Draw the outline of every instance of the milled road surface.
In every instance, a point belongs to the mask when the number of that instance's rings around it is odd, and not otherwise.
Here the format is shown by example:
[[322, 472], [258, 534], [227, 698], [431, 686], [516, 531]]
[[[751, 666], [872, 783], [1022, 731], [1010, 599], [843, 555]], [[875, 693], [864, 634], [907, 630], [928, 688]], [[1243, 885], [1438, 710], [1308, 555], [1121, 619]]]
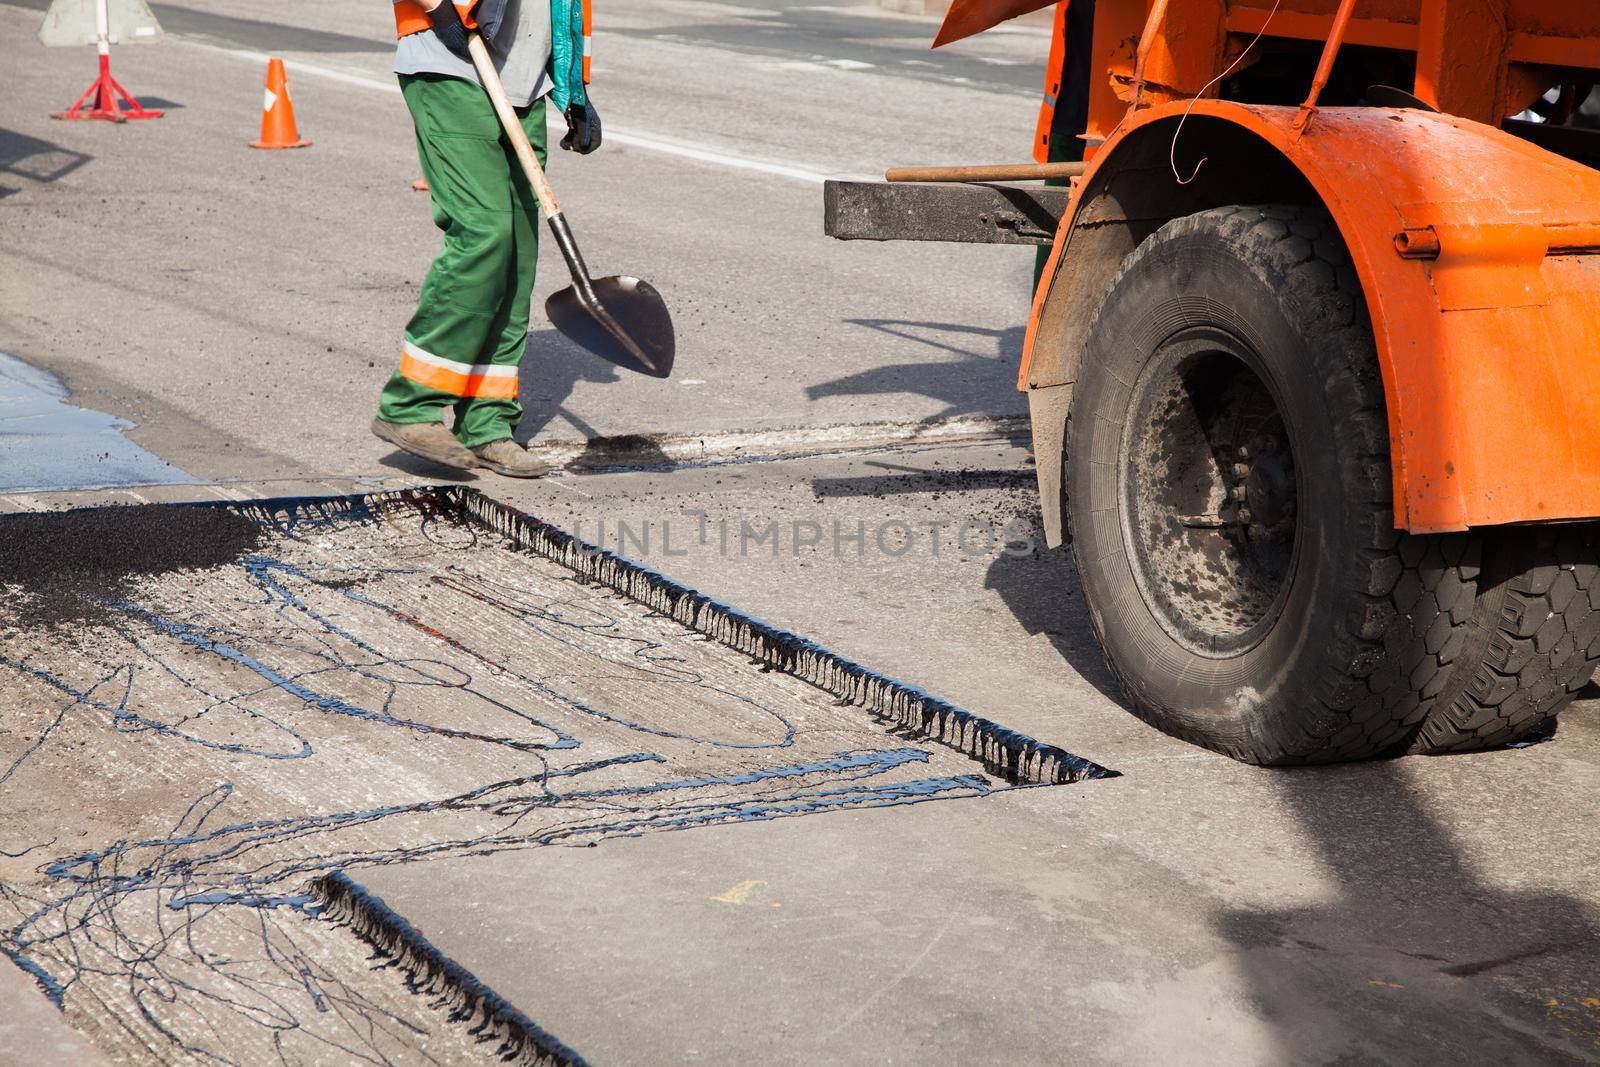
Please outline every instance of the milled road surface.
[[[1118, 706], [1064, 554], [1035, 551], [1029, 456], [1016, 444], [992, 442], [563, 476], [532, 484], [468, 475], [479, 488], [594, 539], [622, 548], [700, 589], [1008, 725], [1123, 772], [1118, 779], [873, 811], [858, 811], [352, 872], [453, 957], [595, 1063], [680, 1061], [1565, 1062], [1600, 1059], [1600, 815], [1600, 703], [1591, 687], [1550, 743], [1519, 750], [1290, 772], [1253, 770], [1154, 734]], [[194, 478], [243, 478], [239, 493], [271, 492], [271, 479], [439, 477], [367, 436], [365, 424], [436, 239], [420, 195], [407, 118], [386, 74], [388, 12], [378, 5], [290, 0], [271, 9], [229, 1], [157, 7], [173, 39], [114, 57], [128, 88], [174, 106], [165, 120], [117, 129], [50, 122], [92, 75], [91, 52], [33, 46], [40, 4], [0, 4], [0, 31], [14, 44], [0, 73], [0, 350], [63, 379], [73, 404], [137, 423], [127, 437]], [[593, 266], [647, 276], [664, 290], [680, 322], [680, 362], [671, 382], [621, 378], [536, 324], [523, 383], [527, 434], [545, 442], [639, 433], [715, 433], [1022, 413], [1013, 382], [1029, 279], [1027, 250], [833, 244], [820, 235], [820, 174], [869, 174], [890, 163], [1018, 159], [1029, 141], [1043, 36], [1021, 31], [929, 55], [930, 22], [844, 8], [635, 1], [601, 4], [594, 93], [616, 141], [588, 160], [557, 154], [552, 172]], [[265, 51], [284, 54], [308, 151], [253, 153]], [[560, 283], [560, 263], [546, 254], [538, 296]], [[1011, 552], [987, 535], [1010, 524]], [[780, 541], [749, 541], [775, 523]]]

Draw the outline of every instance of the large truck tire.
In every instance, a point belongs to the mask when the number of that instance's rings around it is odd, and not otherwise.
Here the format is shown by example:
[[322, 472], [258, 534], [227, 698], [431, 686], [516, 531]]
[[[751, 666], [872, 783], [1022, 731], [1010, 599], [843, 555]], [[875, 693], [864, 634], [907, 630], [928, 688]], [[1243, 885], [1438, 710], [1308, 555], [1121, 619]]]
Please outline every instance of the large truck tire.
[[1359, 759], [1404, 750], [1447, 687], [1475, 604], [1479, 545], [1475, 535], [1408, 536], [1395, 529], [1384, 394], [1363, 294], [1334, 223], [1313, 207], [1248, 207], [1213, 209], [1170, 222], [1136, 248], [1111, 284], [1091, 327], [1067, 425], [1068, 526], [1088, 612], [1110, 668], [1135, 713], [1168, 733], [1251, 763], [1274, 765]]
[[1412, 751], [1433, 754], [1478, 750], [1521, 741], [1548, 731], [1559, 713], [1588, 682], [1600, 660], [1600, 529], [1594, 523], [1490, 528], [1482, 536], [1482, 568], [1475, 605], [1454, 678], [1426, 717], [1411, 746]]

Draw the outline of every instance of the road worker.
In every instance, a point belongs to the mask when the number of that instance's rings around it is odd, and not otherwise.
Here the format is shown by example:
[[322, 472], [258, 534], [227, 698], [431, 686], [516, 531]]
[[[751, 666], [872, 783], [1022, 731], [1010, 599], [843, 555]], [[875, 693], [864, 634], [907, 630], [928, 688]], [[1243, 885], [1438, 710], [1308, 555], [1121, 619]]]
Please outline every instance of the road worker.
[[[383, 388], [372, 432], [406, 452], [456, 468], [484, 467], [513, 477], [535, 477], [548, 469], [512, 437], [523, 412], [518, 400], [518, 368], [525, 350], [538, 246], [538, 204], [476, 73], [467, 48], [468, 33], [475, 28], [487, 44], [510, 99], [541, 162], [546, 158], [546, 100], [564, 112], [569, 127], [560, 147], [587, 155], [601, 144], [601, 123], [588, 96], [588, 0], [399, 0], [394, 5], [399, 40], [394, 68], [413, 119], [422, 170], [431, 191], [433, 220], [444, 233], [444, 245], [423, 281], [417, 308], [406, 326], [399, 367]], [[446, 408], [454, 409], [453, 426], [441, 421]]]
[[[1095, 0], [1058, 0], [1054, 14], [1054, 33], [1045, 76], [1046, 84], [1035, 135], [1033, 151], [1036, 162], [1077, 162], [1083, 160], [1085, 144], [1081, 136], [1087, 129], [1090, 63]], [[1035, 280], [1036, 288], [1051, 250], [1049, 245], [1037, 249]], [[1049, 179], [1046, 185], [1067, 186], [1065, 179]]]

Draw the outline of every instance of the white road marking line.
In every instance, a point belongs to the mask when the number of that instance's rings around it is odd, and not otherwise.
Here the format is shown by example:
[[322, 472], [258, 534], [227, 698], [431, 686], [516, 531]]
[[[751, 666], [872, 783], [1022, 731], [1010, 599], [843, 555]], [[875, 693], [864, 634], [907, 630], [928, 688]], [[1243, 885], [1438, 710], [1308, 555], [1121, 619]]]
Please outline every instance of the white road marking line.
[[[614, 143], [734, 169], [750, 171], [818, 185], [831, 178], [859, 181], [875, 181], [877, 176], [830, 173], [803, 165], [763, 159], [734, 152], [706, 147], [664, 136], [631, 131], [607, 125], [604, 131], [605, 138]], [[292, 60], [285, 60], [285, 67], [290, 72], [397, 95], [401, 92], [398, 84], [350, 72]], [[171, 39], [191, 47], [255, 63], [264, 63], [271, 57], [265, 53], [219, 46], [169, 35]], [[565, 131], [563, 120], [559, 128]]]
[[833, 70], [854, 71], [874, 68], [873, 64], [847, 59], [829, 59], [822, 57], [814, 57], [810, 59], [782, 60], [773, 63], [774, 69], [819, 73]]
[[581, 490], [574, 485], [568, 484], [570, 476], [560, 472], [554, 472], [542, 479], [543, 484], [562, 489], [588, 499], [593, 499], [592, 495]]
[[876, 181], [876, 176], [829, 173], [805, 166], [761, 159], [729, 151], [708, 148], [664, 136], [607, 128], [604, 136], [622, 144], [735, 169], [747, 170], [819, 185], [830, 179], [842, 179], [855, 181]]

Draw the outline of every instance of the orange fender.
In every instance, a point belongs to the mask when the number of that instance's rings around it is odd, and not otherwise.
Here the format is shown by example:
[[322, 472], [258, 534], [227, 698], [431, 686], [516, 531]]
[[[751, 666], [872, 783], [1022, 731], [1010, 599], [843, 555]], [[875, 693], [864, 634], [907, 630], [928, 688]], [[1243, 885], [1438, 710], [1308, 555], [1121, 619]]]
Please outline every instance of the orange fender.
[[[1177, 155], [1190, 161], [1206, 153], [1195, 119], [1221, 120], [1246, 130], [1298, 171], [1335, 219], [1348, 246], [1369, 306], [1387, 399], [1397, 525], [1414, 532], [1440, 532], [1490, 524], [1600, 517], [1600, 174], [1483, 124], [1422, 111], [1369, 108], [1329, 108], [1318, 111], [1302, 135], [1293, 128], [1297, 108], [1244, 105], [1196, 100]], [[1028, 389], [1071, 381], [1072, 372], [1044, 381], [1033, 365], [1041, 318], [1089, 190], [1106, 169], [1119, 167], [1119, 147], [1153, 124], [1172, 121], [1190, 105], [1179, 101], [1130, 116], [1098, 151], [1064, 220], [1030, 319], [1020, 383]], [[1169, 176], [1174, 202], [1183, 188]]]

